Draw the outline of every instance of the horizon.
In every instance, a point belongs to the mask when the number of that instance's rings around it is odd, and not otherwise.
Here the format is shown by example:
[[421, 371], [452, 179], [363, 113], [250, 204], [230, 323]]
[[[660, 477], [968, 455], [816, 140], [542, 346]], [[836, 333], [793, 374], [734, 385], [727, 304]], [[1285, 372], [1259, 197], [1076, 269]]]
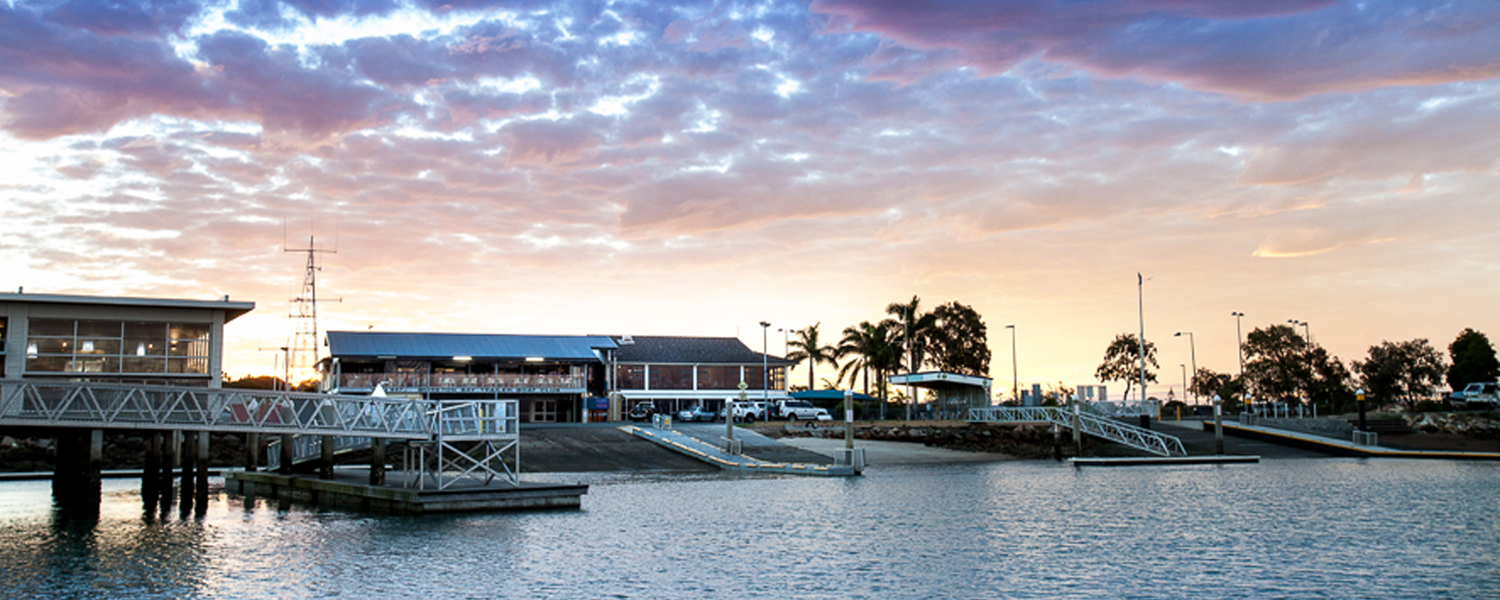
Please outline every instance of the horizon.
[[[1500, 8], [1493, 2], [1287, 0], [1283, 2], [949, 2], [924, 6], [832, 0], [659, 5], [580, 1], [499, 5], [402, 0], [374, 4], [305, 2], [61, 5], [20, 0], [0, 7], [0, 44], [13, 59], [0, 67], [0, 288], [64, 294], [250, 300], [258, 309], [226, 325], [225, 375], [277, 375], [275, 348], [288, 345], [306, 261], [303, 242], [319, 246], [319, 330], [582, 335], [598, 332], [736, 337], [753, 350], [784, 355], [780, 331], [820, 323], [831, 345], [845, 326], [885, 319], [884, 306], [919, 295], [924, 311], [953, 300], [973, 307], [987, 323], [994, 392], [1011, 391], [1011, 324], [1015, 325], [1019, 387], [1099, 384], [1093, 374], [1114, 335], [1139, 332], [1138, 309], [1161, 364], [1150, 394], [1182, 393], [1180, 369], [1195, 348], [1198, 367], [1237, 373], [1235, 312], [1245, 313], [1242, 330], [1306, 321], [1312, 339], [1347, 365], [1381, 342], [1425, 338], [1441, 352], [1464, 328], [1500, 335], [1500, 185]], [[801, 364], [787, 380], [807, 383]], [[1146, 278], [1139, 308], [1135, 277]]]

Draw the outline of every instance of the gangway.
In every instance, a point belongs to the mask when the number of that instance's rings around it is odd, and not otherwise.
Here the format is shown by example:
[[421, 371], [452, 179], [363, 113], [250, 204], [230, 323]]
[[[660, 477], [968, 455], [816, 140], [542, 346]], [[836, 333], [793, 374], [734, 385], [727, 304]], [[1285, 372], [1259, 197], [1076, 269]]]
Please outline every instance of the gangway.
[[345, 451], [370, 447], [372, 438], [407, 442], [413, 456], [404, 464], [409, 470], [416, 465], [419, 476], [406, 478], [421, 489], [432, 483], [442, 490], [460, 479], [476, 479], [488, 483], [497, 477], [518, 485], [519, 459], [518, 401], [510, 400], [432, 401], [397, 397], [363, 396], [242, 389], [24, 380], [0, 382], [0, 426], [75, 429], [228, 432], [295, 436], [297, 452], [321, 454], [321, 439], [331, 438]]
[[1179, 438], [1083, 411], [1071, 412], [1059, 407], [998, 407], [973, 408], [969, 410], [969, 421], [975, 423], [1024, 424], [1044, 423], [1051, 424], [1072, 429], [1076, 417], [1078, 430], [1083, 433], [1161, 456], [1187, 456], [1186, 452]]

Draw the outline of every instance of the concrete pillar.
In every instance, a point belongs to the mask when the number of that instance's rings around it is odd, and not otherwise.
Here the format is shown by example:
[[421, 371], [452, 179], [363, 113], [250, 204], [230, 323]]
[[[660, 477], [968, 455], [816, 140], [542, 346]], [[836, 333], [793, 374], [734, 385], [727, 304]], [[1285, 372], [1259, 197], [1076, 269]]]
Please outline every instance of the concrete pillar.
[[1062, 437], [1061, 426], [1054, 422], [1051, 426], [1053, 437], [1053, 445], [1052, 447], [1054, 460], [1060, 461], [1062, 458]]
[[197, 454], [194, 436], [191, 432], [182, 432], [182, 437], [178, 445], [180, 456], [180, 489], [179, 500], [181, 508], [185, 513], [192, 505], [195, 495], [195, 477], [194, 468]]
[[383, 486], [385, 482], [386, 446], [386, 440], [373, 437], [371, 449], [371, 459], [369, 475], [369, 485], [374, 486]]
[[295, 442], [293, 434], [282, 434], [279, 450], [280, 458], [280, 465], [278, 472], [285, 475], [289, 475], [293, 472], [294, 450], [294, 444]]
[[141, 495], [148, 512], [153, 511], [159, 500], [162, 456], [162, 434], [158, 432], [153, 432], [145, 435], [144, 444], [143, 471], [141, 485]]
[[209, 456], [210, 444], [210, 431], [199, 431], [196, 436], [195, 477], [195, 498], [197, 510], [200, 514], [206, 510], [208, 495], [208, 474], [210, 466]]
[[62, 429], [55, 439], [55, 463], [52, 483], [54, 498], [62, 505], [85, 507], [98, 505], [100, 499], [101, 483], [102, 444], [103, 430], [75, 429]]
[[249, 433], [246, 437], [245, 459], [244, 468], [245, 472], [254, 472], [258, 470], [259, 466], [259, 458], [261, 451], [261, 435], [258, 433]]
[[325, 480], [331, 480], [335, 476], [333, 471], [335, 456], [334, 457], [335, 444], [335, 440], [334, 436], [320, 436], [320, 447], [319, 478]]

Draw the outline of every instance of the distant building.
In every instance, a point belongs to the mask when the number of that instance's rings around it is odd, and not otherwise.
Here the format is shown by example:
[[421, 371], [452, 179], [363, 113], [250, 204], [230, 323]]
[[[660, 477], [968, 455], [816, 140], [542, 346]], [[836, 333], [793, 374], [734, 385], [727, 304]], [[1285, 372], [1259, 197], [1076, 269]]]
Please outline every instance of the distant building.
[[1075, 393], [1080, 400], [1088, 402], [1099, 402], [1108, 400], [1108, 396], [1107, 387], [1103, 385], [1080, 385], [1076, 388]]
[[331, 331], [327, 334], [329, 357], [320, 363], [324, 391], [351, 394], [372, 394], [378, 385], [386, 394], [438, 400], [480, 398], [519, 400], [521, 422], [540, 423], [619, 419], [637, 402], [649, 402], [662, 411], [674, 411], [698, 404], [715, 411], [737, 394], [742, 377], [752, 398], [761, 398], [763, 364], [768, 365], [769, 399], [785, 398], [786, 369], [794, 362], [753, 352], [736, 338], [415, 333]]
[[773, 402], [789, 398], [786, 388], [786, 371], [797, 363], [780, 357], [766, 356], [752, 350], [736, 338], [663, 336], [614, 336], [618, 350], [615, 357], [615, 390], [629, 407], [641, 402], [651, 402], [660, 411], [677, 411], [700, 405], [707, 409], [717, 411], [740, 394], [739, 384], [744, 382], [749, 400], [768, 399]]
[[254, 303], [224, 300], [216, 301], [40, 294], [0, 293], [0, 351], [4, 379], [42, 379], [67, 381], [219, 387], [221, 383], [224, 324], [254, 309]]

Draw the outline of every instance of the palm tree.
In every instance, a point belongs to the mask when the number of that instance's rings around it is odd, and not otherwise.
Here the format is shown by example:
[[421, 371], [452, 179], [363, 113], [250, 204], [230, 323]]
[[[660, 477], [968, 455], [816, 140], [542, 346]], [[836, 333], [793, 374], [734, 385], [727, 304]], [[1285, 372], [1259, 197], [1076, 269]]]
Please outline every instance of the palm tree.
[[873, 325], [867, 321], [845, 329], [835, 353], [838, 358], [853, 358], [840, 369], [840, 379], [848, 372], [852, 384], [855, 372], [864, 373], [864, 394], [869, 395], [869, 371], [874, 370], [876, 375], [876, 383], [883, 404], [886, 397], [885, 393], [884, 376], [887, 371], [893, 368], [900, 356], [893, 344], [894, 322], [887, 320]]
[[789, 347], [795, 349], [787, 353], [787, 359], [799, 362], [805, 360], [809, 362], [809, 390], [813, 390], [815, 382], [814, 372], [816, 364], [822, 362], [837, 366], [837, 349], [832, 346], [820, 344], [820, 328], [821, 322], [796, 331], [796, 338], [787, 343]]
[[[893, 317], [891, 322], [896, 329], [893, 333], [897, 339], [897, 362], [898, 370], [906, 369], [915, 372], [925, 363], [925, 353], [926, 341], [937, 328], [938, 320], [934, 314], [920, 312], [920, 298], [914, 295], [909, 302], [888, 304], [885, 312]], [[909, 347], [911, 355], [909, 364], [905, 357]]]

